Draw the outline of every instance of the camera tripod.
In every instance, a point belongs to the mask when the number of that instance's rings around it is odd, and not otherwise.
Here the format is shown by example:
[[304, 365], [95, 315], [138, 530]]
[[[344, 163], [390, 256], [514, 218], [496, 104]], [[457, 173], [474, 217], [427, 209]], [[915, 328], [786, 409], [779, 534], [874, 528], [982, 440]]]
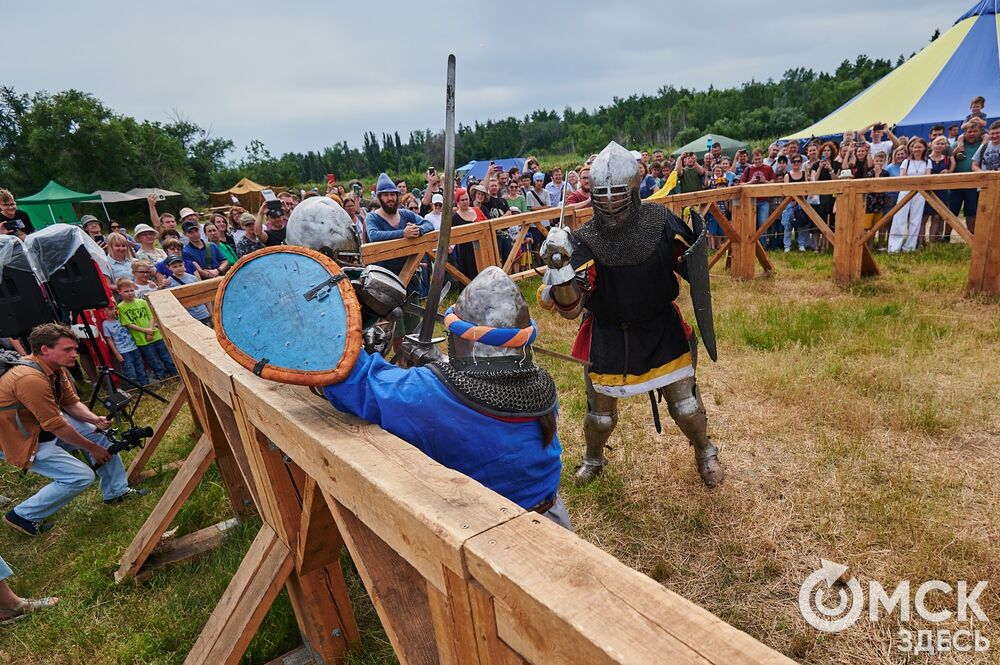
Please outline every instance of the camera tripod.
[[[97, 340], [83, 310], [71, 312], [71, 321], [80, 320], [84, 330], [84, 334], [92, 351], [97, 376], [91, 384], [92, 394], [87, 407], [92, 410], [99, 400], [110, 414], [116, 413], [125, 407], [132, 398], [115, 387], [113, 377], [138, 391], [138, 397], [132, 404], [127, 414], [129, 420], [133, 416], [143, 395], [148, 395], [164, 403], [168, 400], [151, 390], [133, 381], [112, 367], [104, 363], [97, 344]], [[106, 399], [101, 399], [102, 390], [107, 390], [107, 395]]]

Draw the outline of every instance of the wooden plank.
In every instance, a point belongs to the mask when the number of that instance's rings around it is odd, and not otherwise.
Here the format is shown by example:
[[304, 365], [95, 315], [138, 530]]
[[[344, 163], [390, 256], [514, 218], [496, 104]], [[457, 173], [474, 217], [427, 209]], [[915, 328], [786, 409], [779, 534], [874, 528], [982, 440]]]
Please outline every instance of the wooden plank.
[[[249, 498], [244, 494], [240, 497], [244, 507], [242, 512], [237, 510], [237, 514], [242, 514], [250, 509], [251, 505], [246, 502], [251, 501], [253, 505], [259, 505], [256, 485], [250, 467], [246, 452], [241, 439], [240, 430], [231, 405], [231, 399], [225, 400], [209, 390], [204, 392], [208, 398], [209, 406], [217, 422], [219, 433], [226, 444], [227, 454], [224, 465], [228, 467], [234, 463], [242, 481], [242, 486], [249, 494]], [[217, 465], [222, 458], [219, 454], [219, 446], [216, 446], [217, 460]]]
[[738, 233], [732, 224], [730, 218], [723, 213], [717, 201], [713, 201], [710, 207], [710, 210], [724, 232], [726, 236], [730, 241], [738, 237]]
[[462, 575], [464, 563], [459, 551], [464, 540], [524, 511], [516, 505], [468, 478], [433, 461], [416, 448], [378, 427], [346, 414], [342, 414], [304, 388], [268, 382], [241, 368], [233, 377], [234, 390], [250, 424], [262, 431], [325, 490], [333, 495], [438, 588], [445, 592], [441, 564]]
[[130, 484], [138, 481], [143, 470], [155, 452], [170, 426], [183, 406], [187, 398], [186, 389], [182, 384], [174, 394], [163, 412], [154, 428], [154, 434], [132, 459], [127, 471], [127, 479]]
[[247, 416], [241, 399], [236, 398], [233, 405], [254, 483], [258, 490], [257, 499], [261, 516], [275, 531], [280, 539], [292, 550], [296, 547], [301, 518], [301, 506], [299, 497], [285, 463], [283, 454], [250, 420]]
[[973, 239], [973, 235], [958, 218], [940, 199], [934, 191], [922, 191], [925, 200], [934, 210], [954, 231], [960, 235], [965, 243], [971, 246]]
[[158, 468], [144, 470], [138, 474], [135, 480], [140, 483], [155, 477], [161, 473], [173, 470], [177, 470], [183, 466], [184, 460], [181, 459], [159, 465]]
[[812, 206], [803, 198], [795, 196], [795, 200], [806, 214], [823, 234], [831, 244], [835, 244], [835, 237], [834, 233]]
[[875, 257], [873, 253], [866, 243], [862, 245], [862, 266], [861, 273], [862, 277], [870, 277], [879, 276], [881, 272], [877, 264]]
[[540, 516], [527, 513], [468, 541], [465, 546], [470, 574], [494, 599], [498, 636], [531, 663], [650, 663], [693, 664], [790, 665], [794, 662], [729, 625], [702, 608], [624, 565], [613, 557]]
[[445, 569], [447, 594], [442, 593], [431, 585], [426, 586], [441, 663], [459, 665], [477, 663], [481, 661], [473, 620], [467, 580], [460, 578], [452, 571]]
[[298, 532], [296, 555], [296, 570], [302, 574], [339, 562], [339, 556], [344, 544], [330, 511], [314, 479], [307, 477], [303, 498], [303, 509], [301, 515], [301, 525]]
[[966, 290], [968, 296], [978, 295], [995, 296], [1000, 292], [1000, 182], [995, 181], [980, 191], [979, 204], [976, 217], [976, 226], [973, 241], [969, 278]]
[[761, 226], [757, 228], [754, 238], [755, 241], [759, 241], [760, 239], [777, 220], [779, 220], [783, 211], [792, 201], [792, 197], [784, 197], [776, 209], [770, 212], [769, 216]]
[[159, 570], [170, 565], [190, 560], [210, 551], [221, 544], [225, 539], [228, 530], [240, 523], [233, 518], [168, 541], [155, 549], [134, 579], [137, 584], [142, 583]]
[[837, 229], [835, 234], [833, 272], [834, 281], [843, 286], [858, 280], [861, 276], [862, 261], [861, 242], [864, 235], [863, 223], [864, 211], [864, 195], [857, 193], [849, 187], [837, 200]]
[[264, 524], [255, 540], [187, 657], [185, 663], [191, 665], [234, 665], [240, 662], [245, 651], [293, 567], [292, 555], [270, 527]]
[[128, 547], [115, 574], [115, 579], [117, 583], [136, 574], [159, 543], [161, 537], [195, 488], [214, 458], [214, 450], [208, 437], [203, 435], [185, 461], [182, 467]]
[[408, 285], [419, 266], [420, 261], [426, 252], [419, 252], [409, 257], [405, 263], [399, 274], [400, 279], [404, 285]]
[[756, 247], [760, 244], [752, 239], [755, 233], [756, 215], [756, 208], [750, 196], [742, 196], [738, 206], [734, 206], [732, 215], [735, 234], [732, 245], [733, 255], [731, 275], [736, 279], [753, 279], [755, 275], [757, 262], [756, 257]]
[[526, 665], [527, 662], [499, 637], [493, 599], [477, 581], [473, 580], [468, 585], [476, 635], [479, 645], [479, 651], [482, 665]]
[[293, 570], [286, 582], [286, 588], [297, 619], [304, 642], [320, 663], [341, 663], [350, 648], [360, 646], [360, 634], [349, 598], [342, 606], [335, 602], [329, 573], [335, 575], [347, 592], [339, 564], [300, 575]]
[[774, 271], [774, 267], [766, 251], [763, 247], [759, 240], [754, 242], [755, 256], [758, 262], [764, 270], [766, 274], [772, 274]]
[[890, 223], [894, 215], [906, 205], [918, 192], [914, 191], [909, 191], [905, 196], [897, 198], [896, 204], [884, 215], [873, 224], [872, 228], [868, 230], [862, 238], [862, 242], [866, 244], [874, 238], [880, 228], [886, 224]]
[[216, 406], [229, 411], [230, 406], [218, 398], [212, 399], [211, 394], [195, 376], [191, 382], [199, 394], [195, 399], [201, 406], [207, 433], [215, 449], [215, 461], [234, 512], [238, 517], [253, 512], [255, 501], [249, 487], [252, 481], [247, 472], [246, 476], [235, 456], [229, 442], [229, 436], [224, 430], [217, 413]]
[[173, 295], [185, 309], [197, 305], [214, 303], [215, 297], [223, 278], [218, 277], [200, 281], [181, 287], [177, 287], [171, 290], [177, 292]]
[[421, 574], [341, 503], [329, 495], [324, 493], [326, 499], [397, 656], [401, 663], [413, 665], [435, 664], [439, 662], [426, 585]]
[[732, 242], [730, 239], [726, 239], [715, 253], [709, 258], [709, 270], [724, 256], [725, 256], [732, 246]]
[[512, 249], [502, 268], [504, 272], [510, 274], [510, 271], [518, 257], [517, 255], [519, 250], [523, 244], [529, 229], [529, 225], [521, 225], [514, 241]]
[[268, 662], [266, 665], [314, 665], [315, 662], [307, 647], [301, 646], [285, 654]]

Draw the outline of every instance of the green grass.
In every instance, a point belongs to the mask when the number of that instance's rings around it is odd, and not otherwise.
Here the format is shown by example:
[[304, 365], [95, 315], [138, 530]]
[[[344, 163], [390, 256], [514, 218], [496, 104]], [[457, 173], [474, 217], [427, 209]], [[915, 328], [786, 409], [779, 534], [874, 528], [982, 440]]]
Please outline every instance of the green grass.
[[[713, 493], [701, 488], [690, 448], [663, 411], [664, 433], [655, 435], [646, 398], [621, 401], [619, 427], [611, 438], [605, 477], [584, 489], [568, 482], [583, 449], [582, 422], [585, 406], [580, 367], [539, 355], [536, 359], [554, 375], [560, 390], [560, 435], [564, 448], [563, 492], [579, 535], [769, 645], [804, 663], [905, 662], [893, 648], [889, 628], [860, 623], [842, 635], [820, 635], [804, 624], [794, 603], [799, 584], [823, 557], [848, 564], [863, 581], [991, 580], [982, 602], [991, 618], [1000, 614], [1000, 541], [998, 463], [1000, 371], [1000, 303], [960, 297], [967, 275], [969, 252], [957, 244], [899, 257], [876, 256], [884, 276], [841, 289], [831, 283], [832, 258], [827, 254], [777, 254], [775, 276], [737, 283], [720, 270], [713, 283], [720, 358], [714, 365], [702, 353], [698, 378], [729, 479]], [[170, 471], [146, 483], [153, 495], [129, 504], [105, 508], [96, 489], [89, 490], [55, 516], [56, 530], [34, 541], [0, 528], [0, 552], [15, 569], [14, 590], [30, 595], [59, 595], [63, 600], [56, 609], [0, 631], [0, 663], [177, 663], [183, 660], [257, 531], [256, 518], [235, 530], [223, 546], [196, 561], [163, 570], [141, 585], [115, 585], [111, 575], [126, 547], [175, 473]], [[373, 665], [394, 662], [392, 651], [349, 559], [343, 562], [365, 645], [349, 662]], [[293, 648], [300, 640], [287, 598], [282, 592], [243, 661], [261, 664]], [[214, 466], [175, 521], [182, 535], [231, 516]], [[543, 345], [567, 353], [578, 325], [533, 307]], [[153, 466], [183, 457], [194, 445], [186, 409], [154, 458]], [[19, 500], [41, 485], [37, 479], [0, 466], [0, 493]], [[521, 282], [522, 293], [533, 303], [538, 279]], [[981, 627], [994, 643], [1000, 636], [993, 623]], [[156, 409], [148, 404], [142, 420], [153, 423]], [[945, 653], [935, 663], [964, 663]]]

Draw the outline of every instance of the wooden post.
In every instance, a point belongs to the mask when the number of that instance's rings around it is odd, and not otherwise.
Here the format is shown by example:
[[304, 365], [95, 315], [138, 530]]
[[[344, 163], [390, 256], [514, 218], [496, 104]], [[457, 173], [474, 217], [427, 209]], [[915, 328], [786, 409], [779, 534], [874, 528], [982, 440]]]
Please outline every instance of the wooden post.
[[128, 468], [127, 477], [130, 484], [136, 483], [140, 478], [140, 476], [185, 402], [187, 396], [186, 387], [182, 384], [172, 397], [167, 407], [161, 415], [154, 429], [154, 434], [145, 445], [134, 457]]
[[732, 215], [732, 224], [737, 235], [733, 240], [732, 249], [733, 254], [732, 265], [732, 277], [736, 279], [753, 279], [755, 275], [757, 262], [756, 257], [756, 246], [760, 244], [754, 239], [756, 231], [756, 208], [754, 200], [747, 192], [746, 188], [741, 188], [738, 204], [733, 206]]
[[856, 191], [853, 182], [846, 182], [844, 191], [837, 199], [836, 229], [834, 241], [834, 252], [833, 279], [838, 285], [845, 286], [861, 278], [864, 241], [864, 195]]
[[972, 257], [966, 295], [971, 296], [977, 295], [996, 296], [1000, 291], [1000, 182], [995, 178], [980, 190], [975, 231], [973, 238]]

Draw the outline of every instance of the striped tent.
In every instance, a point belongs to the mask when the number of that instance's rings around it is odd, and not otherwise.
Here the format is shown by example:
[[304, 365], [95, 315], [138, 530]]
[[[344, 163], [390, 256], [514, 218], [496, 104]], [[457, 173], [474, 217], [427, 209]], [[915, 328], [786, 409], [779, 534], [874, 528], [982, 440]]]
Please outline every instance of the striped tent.
[[903, 64], [825, 118], [785, 139], [804, 139], [839, 135], [848, 129], [859, 129], [874, 122], [884, 122], [897, 125], [896, 135], [927, 136], [931, 125], [961, 123], [968, 114], [970, 101], [977, 95], [985, 96], [987, 102], [986, 111], [991, 121], [1000, 115], [1000, 18], [997, 14], [1000, 0], [980, 0], [975, 6], [959, 18], [951, 28]]

